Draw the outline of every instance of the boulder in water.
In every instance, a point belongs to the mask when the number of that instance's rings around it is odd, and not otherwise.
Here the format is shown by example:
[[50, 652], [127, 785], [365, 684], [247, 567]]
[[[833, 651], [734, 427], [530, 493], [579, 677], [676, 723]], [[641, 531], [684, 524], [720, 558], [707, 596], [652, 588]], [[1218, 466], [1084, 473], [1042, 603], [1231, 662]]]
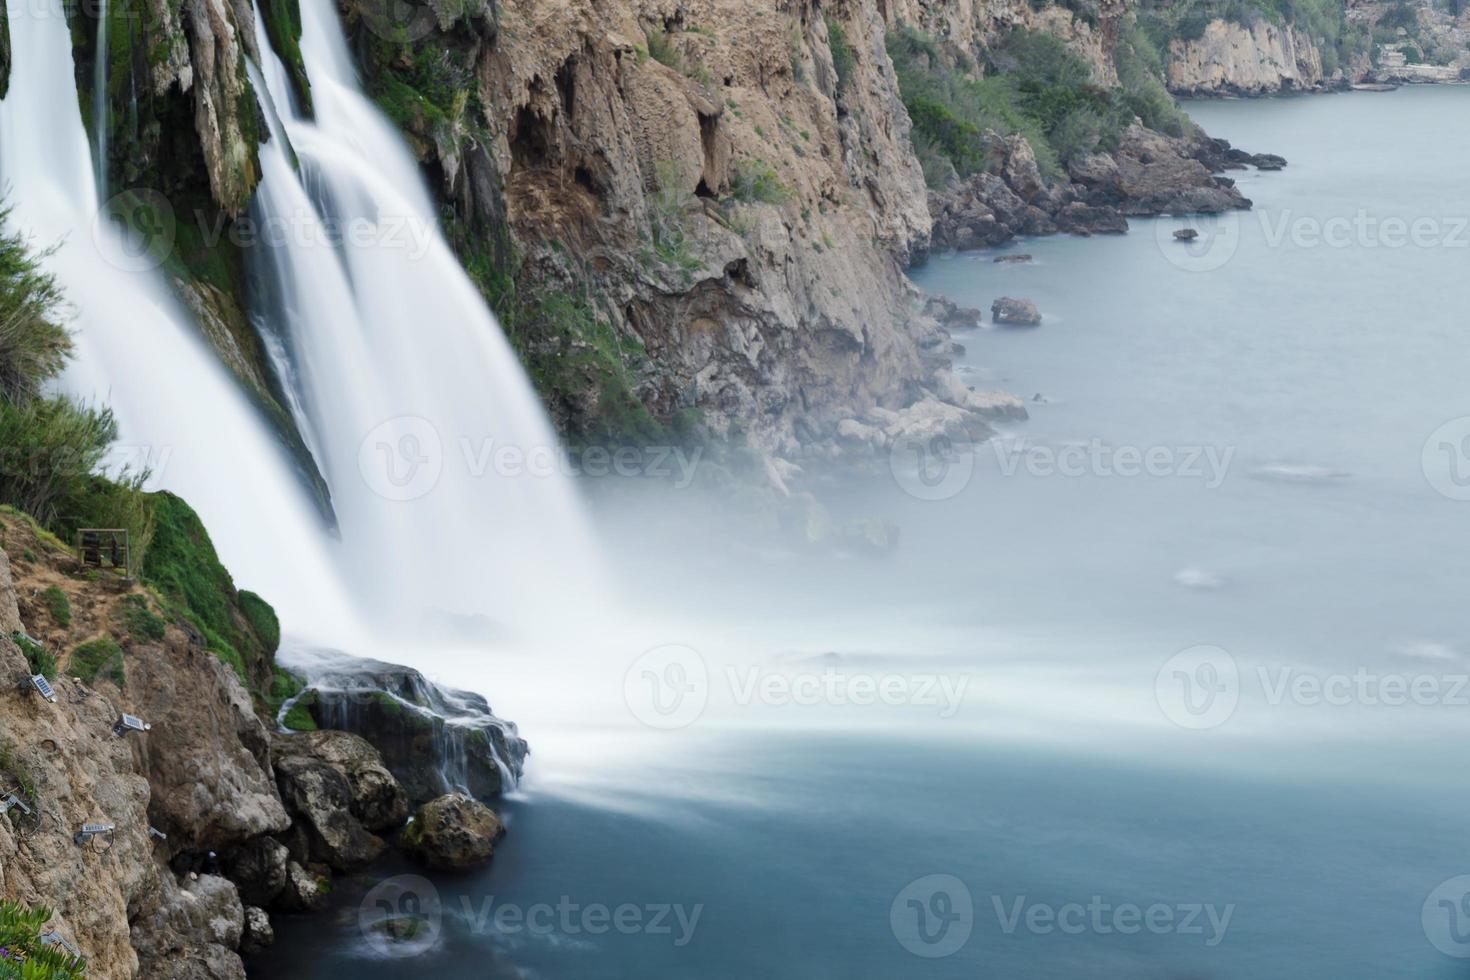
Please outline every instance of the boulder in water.
[[505, 831], [493, 810], [461, 792], [442, 796], [420, 807], [401, 839], [401, 845], [431, 868], [446, 870], [471, 868], [488, 862], [493, 855], [494, 843]]
[[405, 666], [352, 657], [337, 651], [295, 651], [289, 668], [305, 676], [308, 689], [299, 700], [320, 728], [352, 732], [367, 740], [380, 754], [383, 764], [403, 788], [412, 804], [420, 804], [449, 792], [464, 791], [477, 798], [493, 797], [513, 785], [520, 774], [528, 748], [513, 724], [494, 716], [487, 701], [478, 694], [444, 688], [429, 681], [418, 671]]
[[1022, 326], [1036, 326], [1042, 322], [1042, 318], [1034, 303], [1030, 300], [1007, 297], [1003, 297], [994, 301], [991, 310], [994, 322], [998, 324]]
[[1199, 233], [1195, 228], [1184, 228], [1173, 231], [1173, 235], [1174, 239], [1181, 242], [1192, 242], [1198, 238]]

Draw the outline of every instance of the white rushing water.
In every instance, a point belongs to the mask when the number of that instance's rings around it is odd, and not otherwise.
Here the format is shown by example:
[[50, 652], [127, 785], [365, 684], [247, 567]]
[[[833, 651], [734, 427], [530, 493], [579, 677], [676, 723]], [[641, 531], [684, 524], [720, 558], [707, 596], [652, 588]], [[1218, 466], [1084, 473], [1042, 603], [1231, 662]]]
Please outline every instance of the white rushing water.
[[[261, 149], [264, 177], [252, 214], [270, 245], [257, 250], [275, 294], [267, 317], [281, 324], [308, 442], [317, 449], [340, 522], [343, 569], [354, 592], [375, 608], [399, 613], [397, 625], [414, 629], [439, 613], [476, 616], [522, 635], [564, 617], [565, 595], [585, 593], [594, 576], [591, 540], [569, 477], [561, 470], [559, 444], [509, 343], [444, 239], [415, 161], [395, 130], [361, 92], [331, 0], [307, 0], [301, 45], [311, 85], [312, 118], [301, 112], [279, 60], [270, 54], [263, 71], [273, 108], [273, 139]], [[271, 51], [264, 29], [256, 25], [262, 52]]]
[[71, 37], [60, 0], [47, 4], [38, 1], [9, 7], [13, 63], [8, 97], [0, 102], [0, 174], [13, 208], [10, 223], [30, 236], [38, 248], [58, 246], [47, 262], [75, 311], [76, 357], [61, 383], [71, 396], [112, 406], [120, 425], [119, 460], [137, 465], [146, 461], [153, 470], [152, 485], [176, 491], [198, 510], [239, 584], [267, 593], [291, 627], [350, 643], [355, 619], [334, 573], [324, 530], [281, 446], [169, 296], [158, 271], [105, 220], [101, 220], [92, 158], [76, 95]]
[[101, 161], [91, 152], [75, 96], [71, 38], [59, 2], [16, 5], [9, 15], [14, 54], [10, 94], [0, 105], [0, 173], [15, 205], [11, 221], [39, 246], [61, 245], [48, 261], [76, 312], [77, 357], [62, 381], [67, 393], [112, 406], [120, 422], [122, 458], [153, 467], [153, 485], [176, 491], [198, 508], [235, 577], [276, 603], [289, 630], [361, 650], [360, 621], [376, 636], [437, 621], [484, 636], [564, 618], [554, 608], [595, 578], [589, 534], [553, 432], [511, 348], [442, 236], [416, 163], [392, 127], [361, 93], [331, 2], [305, 4], [302, 46], [312, 86], [313, 118], [299, 111], [275, 56], [263, 66], [274, 138], [260, 149], [264, 179], [252, 208], [258, 243], [250, 250], [269, 308], [254, 310], [300, 428], [330, 487], [340, 533], [327, 533], [281, 445], [169, 295], [156, 263], [98, 214]]

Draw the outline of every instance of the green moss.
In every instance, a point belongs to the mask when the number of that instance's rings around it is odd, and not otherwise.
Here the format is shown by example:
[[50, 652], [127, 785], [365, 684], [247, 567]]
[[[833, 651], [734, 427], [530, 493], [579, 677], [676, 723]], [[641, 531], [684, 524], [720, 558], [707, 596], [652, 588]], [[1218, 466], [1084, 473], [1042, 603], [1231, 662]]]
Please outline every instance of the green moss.
[[286, 69], [295, 94], [308, 113], [312, 107], [310, 86], [300, 46], [302, 27], [299, 0], [261, 0], [258, 7], [270, 42]]
[[91, 686], [99, 680], [109, 680], [121, 689], [125, 686], [126, 674], [123, 652], [117, 641], [110, 636], [103, 636], [80, 645], [74, 649], [68, 663], [69, 672]]
[[237, 671], [250, 689], [262, 695], [271, 682], [275, 645], [266, 641], [278, 641], [278, 628], [265, 638], [257, 633], [251, 619], [266, 625], [274, 623], [274, 614], [266, 616], [258, 596], [247, 602], [255, 611], [247, 614], [230, 575], [219, 560], [207, 532], [197, 514], [181, 499], [166, 492], [154, 496], [156, 532], [142, 567], [142, 580], [154, 587], [173, 612], [191, 622], [205, 638], [206, 647]]
[[20, 649], [26, 660], [31, 674], [41, 674], [49, 680], [54, 680], [57, 673], [57, 664], [54, 656], [43, 647], [19, 631], [11, 634], [12, 639]]
[[65, 628], [69, 626], [71, 621], [71, 611], [69, 599], [65, 592], [58, 587], [53, 585], [44, 590], [41, 598], [53, 621], [60, 627]]

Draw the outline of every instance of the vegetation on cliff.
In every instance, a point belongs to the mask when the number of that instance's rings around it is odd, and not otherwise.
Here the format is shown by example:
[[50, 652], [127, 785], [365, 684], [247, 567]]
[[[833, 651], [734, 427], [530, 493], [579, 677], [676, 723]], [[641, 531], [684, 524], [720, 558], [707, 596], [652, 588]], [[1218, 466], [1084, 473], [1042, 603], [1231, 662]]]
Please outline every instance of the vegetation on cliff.
[[1211, 21], [1218, 20], [1237, 24], [1248, 29], [1263, 20], [1279, 27], [1293, 27], [1315, 43], [1321, 53], [1323, 72], [1329, 76], [1341, 66], [1366, 53], [1371, 45], [1369, 34], [1362, 26], [1348, 22], [1346, 4], [1339, 0], [1156, 0], [1143, 0], [1139, 7], [1138, 22], [1156, 48], [1167, 53], [1171, 40], [1191, 41], [1200, 39]]
[[1025, 136], [1044, 175], [1061, 176], [1068, 162], [1093, 152], [1113, 150], [1135, 115], [1148, 127], [1170, 135], [1183, 135], [1191, 124], [1166, 91], [1160, 78], [1162, 58], [1148, 38], [1128, 23], [1115, 52], [1120, 83], [1116, 90], [1096, 83], [1089, 65], [1055, 36], [1017, 28], [988, 51], [985, 65], [977, 65], [962, 51], [949, 49], [913, 28], [902, 28], [889, 34], [886, 45], [898, 77], [901, 94], [913, 124], [913, 143], [931, 188], [987, 168], [985, 133]]
[[[34, 518], [64, 548], [79, 527], [125, 528], [129, 533], [131, 570], [156, 591], [171, 613], [192, 624], [205, 638], [206, 647], [235, 669], [251, 689], [264, 695], [270, 685], [280, 628], [273, 611], [262, 598], [238, 589], [220, 561], [197, 514], [184, 501], [169, 493], [144, 493], [141, 473], [98, 474], [117, 434], [110, 411], [43, 392], [43, 386], [58, 374], [71, 352], [64, 301], [59, 289], [22, 237], [0, 233], [0, 452], [0, 502]], [[104, 634], [73, 650], [71, 665], [92, 678], [106, 674], [122, 684], [121, 651], [115, 636]], [[139, 640], [159, 639], [162, 623], [145, 606], [128, 606], [116, 628], [117, 636]], [[43, 598], [54, 623], [64, 628], [72, 615], [66, 595], [58, 589]], [[56, 669], [27, 653], [38, 673]]]
[[44, 908], [30, 909], [15, 902], [0, 900], [0, 980], [85, 980], [85, 961], [72, 956], [59, 946], [46, 944], [41, 941], [42, 930], [51, 917], [51, 912]]
[[173, 494], [163, 492], [151, 495], [156, 531], [141, 565], [141, 578], [157, 591], [171, 611], [195, 625], [204, 636], [206, 647], [235, 669], [247, 686], [260, 693], [269, 689], [273, 673], [273, 656], [279, 640], [279, 625], [273, 611], [259, 596], [237, 589], [227, 569], [220, 562], [201, 519], [187, 503]]

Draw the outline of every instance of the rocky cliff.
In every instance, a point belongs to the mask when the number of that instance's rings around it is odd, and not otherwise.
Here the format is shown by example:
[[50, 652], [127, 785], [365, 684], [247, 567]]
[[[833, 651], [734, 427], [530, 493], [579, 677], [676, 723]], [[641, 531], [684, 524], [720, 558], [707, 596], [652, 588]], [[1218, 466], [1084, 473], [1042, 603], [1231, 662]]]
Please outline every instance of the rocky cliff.
[[1317, 88], [1325, 82], [1321, 53], [1313, 39], [1291, 25], [1278, 25], [1262, 19], [1248, 26], [1221, 20], [1210, 21], [1200, 38], [1193, 40], [1174, 39], [1170, 45], [1167, 78], [1171, 90], [1182, 95], [1258, 95], [1283, 91], [1297, 91]]
[[1465, 81], [1470, 67], [1470, 17], [1432, 0], [1355, 0], [1323, 4], [1300, 0], [1276, 6], [1246, 5], [1234, 10], [1229, 20], [1215, 15], [1206, 6], [1187, 2], [1150, 14], [1160, 33], [1169, 36], [1167, 78], [1171, 91], [1188, 96], [1258, 96], [1281, 92], [1334, 90], [1361, 84], [1439, 83]]
[[[188, 583], [188, 596], [174, 597], [167, 578], [151, 586], [82, 566], [72, 551], [16, 510], [0, 514], [0, 898], [53, 912], [48, 926], [81, 951], [91, 980], [245, 978], [241, 955], [271, 942], [270, 913], [320, 908], [333, 874], [360, 868], [378, 857], [417, 805], [459, 786], [420, 781], [407, 791], [388, 766], [407, 772], [447, 772], [433, 733], [414, 740], [386, 739], [390, 763], [367, 738], [344, 731], [281, 732], [270, 717], [277, 703], [293, 694], [290, 678], [266, 666], [263, 690], [247, 657], [237, 655], [247, 631], [272, 629], [269, 613], [218, 582], [207, 537], [187, 556], [166, 541], [155, 543]], [[497, 732], [507, 769], [518, 769], [525, 745], [474, 696], [441, 691], [414, 671], [375, 663], [365, 677], [391, 671], [399, 686], [433, 705], [468, 699], [486, 728]], [[491, 741], [478, 753], [463, 751], [493, 772], [476, 791], [488, 797], [503, 788]], [[466, 861], [486, 858], [498, 828], [465, 852]], [[374, 702], [394, 695], [359, 680], [357, 695]], [[123, 711], [139, 718], [148, 730], [117, 732]], [[76, 837], [85, 823], [107, 828], [93, 836]], [[339, 677], [352, 674], [348, 657], [335, 660]], [[50, 701], [30, 678], [49, 677]], [[214, 618], [190, 610], [207, 604], [220, 614]]]

